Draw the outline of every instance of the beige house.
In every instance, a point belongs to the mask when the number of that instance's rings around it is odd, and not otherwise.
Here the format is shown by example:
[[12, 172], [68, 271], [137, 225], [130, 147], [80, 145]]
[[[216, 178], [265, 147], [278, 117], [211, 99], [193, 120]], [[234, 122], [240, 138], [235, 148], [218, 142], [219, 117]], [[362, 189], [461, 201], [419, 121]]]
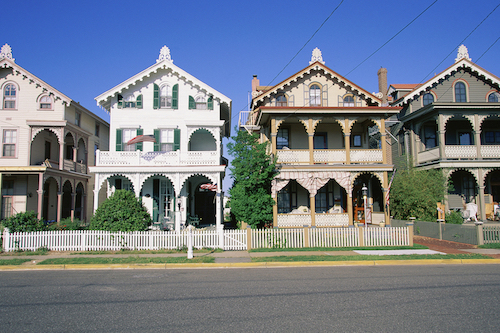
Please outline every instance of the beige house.
[[[316, 48], [313, 52], [310, 65], [273, 87], [261, 86], [257, 77], [253, 77], [251, 110], [240, 114], [240, 126], [250, 131], [258, 132], [262, 142], [270, 141], [270, 153], [277, 157], [279, 173], [273, 181], [272, 194], [276, 201], [273, 213], [273, 224], [277, 227], [293, 227], [314, 226], [319, 227], [346, 226], [365, 221], [362, 187], [367, 186], [367, 210], [366, 219], [368, 223], [377, 224], [388, 221], [385, 193], [389, 182], [388, 175], [393, 169], [390, 152], [386, 143], [386, 119], [397, 114], [400, 108], [386, 106], [386, 96], [372, 94], [325, 66], [320, 50]], [[385, 86], [381, 91], [387, 91], [386, 71], [382, 68], [379, 72], [379, 86]]]
[[406, 156], [403, 161], [420, 169], [441, 169], [447, 178], [450, 186], [447, 204], [447, 209], [464, 209], [467, 203], [475, 203], [479, 211], [478, 218], [484, 220], [493, 216], [493, 202], [500, 202], [500, 79], [474, 63], [470, 58], [466, 47], [462, 45], [459, 49], [455, 63], [423, 84], [415, 85], [391, 85], [389, 91], [393, 98], [392, 105], [402, 107], [399, 117], [400, 124], [392, 129], [400, 144], [394, 145], [393, 156]]
[[93, 191], [93, 180], [88, 171], [88, 166], [94, 164], [96, 148], [107, 149], [109, 140], [109, 124], [82, 106], [15, 63], [10, 46], [6, 44], [0, 50], [0, 85], [2, 101], [0, 107], [0, 124], [2, 149], [0, 160], [1, 206], [1, 220], [19, 212], [34, 211], [38, 213], [38, 217], [47, 221], [58, 221], [63, 218], [77, 218], [86, 222], [92, 214]]

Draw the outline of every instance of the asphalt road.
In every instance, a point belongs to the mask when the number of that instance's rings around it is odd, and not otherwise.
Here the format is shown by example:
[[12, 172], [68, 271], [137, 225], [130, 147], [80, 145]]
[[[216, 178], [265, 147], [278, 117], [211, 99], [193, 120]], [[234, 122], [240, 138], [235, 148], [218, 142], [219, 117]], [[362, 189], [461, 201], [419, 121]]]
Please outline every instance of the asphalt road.
[[279, 332], [498, 332], [500, 325], [500, 265], [434, 265], [430, 266], [415, 266], [290, 268], [131, 270], [13, 271], [0, 271], [0, 332]]

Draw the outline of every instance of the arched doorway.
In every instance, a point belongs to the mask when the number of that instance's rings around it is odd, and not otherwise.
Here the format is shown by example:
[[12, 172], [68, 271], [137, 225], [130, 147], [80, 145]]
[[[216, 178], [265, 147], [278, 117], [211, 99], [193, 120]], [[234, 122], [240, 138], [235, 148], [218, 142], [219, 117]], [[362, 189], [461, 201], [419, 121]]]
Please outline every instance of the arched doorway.
[[76, 188], [75, 207], [75, 216], [73, 216], [81, 221], [85, 220], [84, 219], [83, 217], [84, 205], [84, 187], [82, 183], [79, 183]]
[[62, 206], [61, 217], [62, 219], [66, 218], [71, 217], [72, 205], [72, 187], [70, 181], [66, 181], [63, 186], [62, 201]]
[[57, 219], [57, 200], [58, 184], [54, 178], [51, 177], [45, 180], [43, 187], [42, 204], [42, 219], [45, 221], [55, 222]]
[[382, 186], [378, 178], [372, 174], [366, 173], [358, 176], [354, 182], [352, 194], [353, 215], [354, 222], [365, 223], [364, 209], [363, 186], [366, 186], [367, 190], [367, 209], [368, 225], [374, 221], [373, 217], [374, 213], [377, 214], [378, 220], [383, 219], [384, 206]]

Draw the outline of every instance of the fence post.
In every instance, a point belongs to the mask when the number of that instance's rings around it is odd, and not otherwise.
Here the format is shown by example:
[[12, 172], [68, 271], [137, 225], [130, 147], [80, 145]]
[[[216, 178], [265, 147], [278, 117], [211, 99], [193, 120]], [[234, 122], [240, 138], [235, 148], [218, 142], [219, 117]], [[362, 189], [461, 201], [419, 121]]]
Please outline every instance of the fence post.
[[247, 233], [247, 251], [251, 249], [251, 238], [252, 240], [251, 234], [251, 230], [250, 225], [247, 225], [246, 231]]
[[220, 224], [221, 225], [217, 225], [218, 239], [218, 248], [224, 250], [224, 225]]
[[309, 227], [308, 225], [304, 225], [304, 247], [310, 247], [309, 234]]
[[358, 233], [359, 245], [361, 247], [365, 246], [364, 237], [364, 228], [357, 227], [359, 228], [356, 228]]
[[412, 222], [407, 222], [406, 225], [408, 229], [409, 245], [409, 246], [413, 246], [414, 225], [414, 223]]
[[475, 222], [476, 227], [477, 239], [478, 245], [484, 245], [484, 241], [483, 226], [482, 222]]
[[9, 244], [10, 239], [10, 235], [9, 230], [8, 228], [4, 228], [3, 237], [3, 247], [5, 252], [9, 252], [10, 250]]

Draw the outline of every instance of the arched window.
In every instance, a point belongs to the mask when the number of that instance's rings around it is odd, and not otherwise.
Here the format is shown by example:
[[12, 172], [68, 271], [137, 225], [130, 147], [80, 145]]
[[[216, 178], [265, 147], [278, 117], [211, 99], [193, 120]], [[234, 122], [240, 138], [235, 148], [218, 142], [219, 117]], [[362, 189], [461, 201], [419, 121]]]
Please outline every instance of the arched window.
[[348, 107], [355, 106], [354, 99], [352, 95], [346, 95], [343, 99], [343, 105], [344, 107]]
[[455, 102], [467, 102], [467, 96], [465, 83], [461, 82], [457, 82], [455, 85]]
[[40, 103], [39, 108], [42, 109], [52, 109], [52, 99], [48, 96], [42, 96], [40, 99]]
[[203, 110], [207, 109], [207, 106], [205, 98], [201, 96], [197, 96], [195, 100], [196, 105], [196, 109], [200, 109]]
[[492, 102], [496, 103], [499, 102], [499, 98], [500, 94], [498, 92], [495, 92], [491, 93], [488, 97], [488, 102]]
[[286, 107], [288, 105], [286, 97], [284, 94], [280, 94], [282, 95], [278, 95], [276, 99], [276, 106], [282, 106]]
[[434, 97], [431, 93], [427, 93], [423, 95], [423, 106], [429, 105], [430, 104], [434, 102]]
[[319, 85], [315, 84], [314, 84], [310, 87], [309, 94], [309, 105], [312, 106], [320, 106], [321, 104], [321, 89]]
[[165, 85], [161, 87], [160, 92], [160, 108], [171, 108], [172, 106], [172, 97], [170, 87], [169, 85]]
[[15, 109], [16, 107], [16, 86], [13, 84], [7, 84], [4, 89], [4, 108], [7, 109]]

